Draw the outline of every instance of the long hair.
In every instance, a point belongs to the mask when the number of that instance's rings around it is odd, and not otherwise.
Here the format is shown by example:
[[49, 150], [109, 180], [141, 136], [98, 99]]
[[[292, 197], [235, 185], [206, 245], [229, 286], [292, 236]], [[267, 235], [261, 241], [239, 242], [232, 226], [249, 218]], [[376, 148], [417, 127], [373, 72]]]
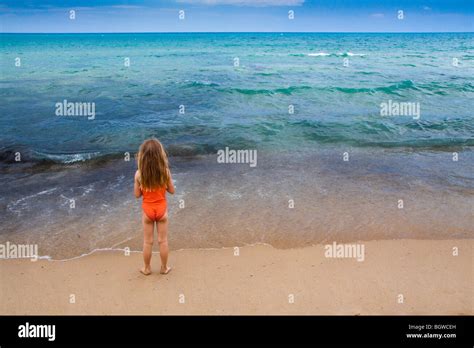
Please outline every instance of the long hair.
[[157, 139], [152, 138], [143, 142], [140, 147], [137, 158], [138, 166], [140, 173], [140, 178], [142, 189], [147, 190], [152, 190], [158, 188], [166, 187], [169, 181], [170, 176], [169, 173], [168, 158], [163, 146]]

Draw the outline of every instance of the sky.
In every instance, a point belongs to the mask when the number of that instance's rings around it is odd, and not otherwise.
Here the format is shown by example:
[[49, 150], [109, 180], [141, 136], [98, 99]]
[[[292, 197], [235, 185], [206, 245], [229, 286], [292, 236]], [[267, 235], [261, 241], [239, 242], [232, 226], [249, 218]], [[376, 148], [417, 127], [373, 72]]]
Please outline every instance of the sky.
[[[474, 32], [474, 0], [299, 0], [94, 0], [0, 0], [0, 32], [29, 33], [150, 32]], [[71, 19], [71, 11], [74, 11], [75, 19]], [[290, 10], [295, 18], [289, 19]]]

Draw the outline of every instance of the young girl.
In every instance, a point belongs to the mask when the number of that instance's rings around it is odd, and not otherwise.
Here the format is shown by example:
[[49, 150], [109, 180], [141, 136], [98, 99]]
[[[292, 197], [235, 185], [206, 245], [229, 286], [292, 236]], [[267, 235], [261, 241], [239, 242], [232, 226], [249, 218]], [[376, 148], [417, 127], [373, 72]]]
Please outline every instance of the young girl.
[[168, 254], [168, 244], [167, 240], [168, 222], [166, 191], [173, 195], [175, 191], [168, 164], [168, 159], [163, 146], [157, 139], [152, 138], [147, 140], [141, 144], [137, 157], [138, 163], [138, 169], [135, 174], [134, 187], [134, 193], [136, 198], [143, 196], [142, 208], [143, 208], [142, 220], [144, 232], [144, 241], [143, 248], [144, 268], [139, 271], [145, 275], [151, 274], [151, 260], [155, 221], [157, 226], [159, 249], [161, 261], [161, 268], [160, 273], [166, 274], [172, 269], [167, 266]]

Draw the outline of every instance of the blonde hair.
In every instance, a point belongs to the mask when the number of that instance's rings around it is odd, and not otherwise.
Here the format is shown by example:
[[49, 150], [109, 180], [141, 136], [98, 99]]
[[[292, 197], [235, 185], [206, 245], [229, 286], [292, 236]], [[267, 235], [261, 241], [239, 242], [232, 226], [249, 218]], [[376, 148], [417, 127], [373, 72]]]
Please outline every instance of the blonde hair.
[[137, 157], [138, 167], [140, 174], [140, 182], [143, 190], [152, 190], [158, 188], [167, 187], [170, 177], [168, 161], [168, 157], [162, 144], [155, 138], [145, 140], [141, 145]]

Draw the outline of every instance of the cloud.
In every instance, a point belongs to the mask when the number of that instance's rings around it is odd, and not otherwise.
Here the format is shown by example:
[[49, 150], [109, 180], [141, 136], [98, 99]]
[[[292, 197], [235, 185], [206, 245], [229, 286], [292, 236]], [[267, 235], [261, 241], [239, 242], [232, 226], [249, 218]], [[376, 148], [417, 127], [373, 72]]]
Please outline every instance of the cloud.
[[427, 6], [423, 6], [423, 10], [428, 11], [432, 10], [431, 9], [431, 8]]
[[372, 16], [370, 17], [377, 18], [384, 18], [384, 14], [382, 13], [374, 13], [370, 15]]
[[301, 6], [305, 0], [176, 0], [176, 2], [181, 3], [201, 5], [223, 5], [246, 6], [258, 7], [273, 6]]
[[136, 9], [143, 8], [143, 6], [127, 5], [114, 5], [109, 7], [120, 9]]

